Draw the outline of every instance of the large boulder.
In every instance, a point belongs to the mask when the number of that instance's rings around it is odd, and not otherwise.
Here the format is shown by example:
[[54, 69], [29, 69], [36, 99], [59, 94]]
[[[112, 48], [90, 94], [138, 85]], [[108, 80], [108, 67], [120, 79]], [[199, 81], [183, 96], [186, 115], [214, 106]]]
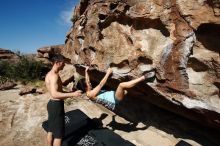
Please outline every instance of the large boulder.
[[[113, 76], [114, 80], [108, 85], [115, 88], [120, 81], [131, 79], [140, 76], [150, 69], [156, 68], [156, 80], [152, 83], [147, 84], [143, 83], [129, 92], [139, 97], [143, 97], [145, 101], [147, 101], [201, 123], [208, 126], [220, 128], [220, 100], [219, 96], [220, 80], [220, 60], [219, 55], [220, 41], [220, 22], [218, 1], [212, 1], [208, 0], [200, 1], [194, 0], [190, 1], [184, 0], [164, 0], [149, 0], [145, 1], [137, 0], [108, 0], [104, 1], [98, 0], [81, 0], [79, 5], [74, 9], [73, 26], [67, 34], [63, 54], [72, 59], [72, 63], [77, 64], [94, 66], [96, 70], [90, 74], [93, 80], [100, 81], [102, 75], [110, 65], [114, 69]], [[75, 66], [80, 74], [84, 75], [84, 67], [80, 66]]]

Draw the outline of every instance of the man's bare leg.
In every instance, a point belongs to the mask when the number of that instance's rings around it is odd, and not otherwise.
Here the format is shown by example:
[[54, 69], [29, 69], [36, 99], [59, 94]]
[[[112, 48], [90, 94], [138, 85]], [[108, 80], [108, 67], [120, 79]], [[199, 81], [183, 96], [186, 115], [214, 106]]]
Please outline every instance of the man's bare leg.
[[62, 140], [62, 139], [55, 138], [53, 144], [53, 146], [61, 146]]
[[124, 82], [120, 83], [116, 90], [115, 97], [116, 95], [116, 97], [119, 101], [123, 100], [123, 99], [126, 94], [126, 89], [132, 88], [134, 86], [138, 83], [145, 80], [145, 76], [142, 76], [138, 78], [127, 82]]
[[53, 139], [52, 132], [48, 132], [47, 135], [47, 145], [49, 146], [53, 146]]

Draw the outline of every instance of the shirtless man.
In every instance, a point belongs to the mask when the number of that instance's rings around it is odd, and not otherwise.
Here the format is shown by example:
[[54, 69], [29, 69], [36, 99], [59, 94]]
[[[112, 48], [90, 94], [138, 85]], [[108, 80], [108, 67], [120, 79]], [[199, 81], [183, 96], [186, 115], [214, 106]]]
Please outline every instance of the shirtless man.
[[64, 137], [64, 123], [65, 125], [64, 118], [64, 113], [65, 115], [64, 108], [64, 99], [72, 97], [76, 97], [81, 95], [81, 91], [79, 90], [72, 92], [68, 93], [64, 93], [62, 89], [62, 83], [59, 75], [58, 72], [64, 68], [66, 58], [60, 54], [55, 54], [53, 58], [53, 66], [51, 70], [47, 73], [45, 80], [46, 86], [49, 92], [51, 97], [47, 105], [48, 115], [48, 127], [47, 140], [48, 146], [61, 146], [63, 135]]

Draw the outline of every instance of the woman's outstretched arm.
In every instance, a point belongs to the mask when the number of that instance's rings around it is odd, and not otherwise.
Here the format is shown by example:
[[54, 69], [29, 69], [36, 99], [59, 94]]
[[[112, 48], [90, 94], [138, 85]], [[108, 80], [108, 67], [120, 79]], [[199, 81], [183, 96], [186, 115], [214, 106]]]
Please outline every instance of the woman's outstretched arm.
[[90, 85], [90, 80], [88, 72], [89, 67], [86, 67], [85, 72], [85, 78], [87, 86], [89, 83]]
[[98, 85], [92, 90], [90, 92], [90, 96], [95, 97], [96, 97], [96, 96], [105, 84], [106, 83], [108, 78], [111, 74], [112, 73], [112, 69], [110, 68], [109, 67], [105, 75]]

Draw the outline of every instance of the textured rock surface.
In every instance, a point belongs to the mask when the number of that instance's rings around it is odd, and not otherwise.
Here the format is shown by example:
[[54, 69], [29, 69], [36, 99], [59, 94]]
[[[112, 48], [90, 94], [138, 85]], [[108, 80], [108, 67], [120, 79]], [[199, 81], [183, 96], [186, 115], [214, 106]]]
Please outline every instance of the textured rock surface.
[[[72, 59], [72, 63], [78, 64], [91, 65], [97, 68], [96, 72], [92, 74], [94, 80], [98, 81], [102, 77], [98, 77], [97, 74], [101, 75], [110, 65], [114, 70], [114, 74], [112, 78], [117, 79], [110, 85], [117, 85], [118, 81], [131, 79], [140, 76], [146, 71], [152, 68], [156, 69], [157, 80], [151, 84], [143, 84], [132, 90], [133, 94], [164, 108], [177, 113], [206, 125], [220, 128], [220, 100], [219, 96], [220, 80], [220, 60], [219, 56], [220, 40], [220, 32], [219, 0], [194, 0], [190, 1], [184, 0], [148, 0], [144, 1], [140, 0], [108, 0], [104, 1], [100, 0], [81, 0], [80, 4], [74, 9], [73, 26], [67, 35], [63, 52], [67, 57]], [[78, 67], [79, 72], [83, 73], [83, 69]]]
[[74, 77], [76, 73], [74, 66], [72, 65], [66, 64], [68, 65], [65, 65], [63, 70], [59, 72], [60, 77], [63, 84], [65, 86], [72, 82], [74, 82]]
[[45, 137], [45, 133], [41, 127], [41, 123], [47, 118], [46, 109], [46, 103], [48, 99], [46, 95], [40, 96], [34, 96], [30, 94], [28, 95], [23, 96], [19, 96], [19, 86], [18, 86], [14, 89], [0, 92], [0, 113], [1, 117], [0, 126], [0, 145], [3, 146], [28, 146], [32, 145], [33, 146], [46, 145]]
[[[85, 97], [81, 97], [77, 98], [66, 100], [65, 110], [68, 111], [76, 109], [80, 109], [90, 117], [109, 129], [111, 129], [122, 137], [138, 146], [155, 146], [159, 145], [168, 146], [175, 146], [181, 139], [194, 146], [210, 146], [219, 145], [220, 141], [219, 132], [208, 129], [195, 124], [188, 120], [169, 112], [163, 110], [155, 106], [146, 103], [141, 100], [133, 98], [126, 98], [132, 102], [137, 101], [137, 105], [133, 106], [134, 108], [121, 109], [126, 110], [128, 115], [135, 115], [132, 113], [136, 113], [135, 116], [136, 121], [127, 120], [115, 114], [98, 104], [95, 104]], [[47, 113], [46, 108], [49, 97], [48, 93], [35, 96], [30, 94], [22, 96], [18, 95], [20, 86], [18, 86], [12, 90], [0, 91], [0, 146], [45, 146], [46, 144], [45, 137], [46, 133], [41, 126], [42, 122], [47, 119]]]

